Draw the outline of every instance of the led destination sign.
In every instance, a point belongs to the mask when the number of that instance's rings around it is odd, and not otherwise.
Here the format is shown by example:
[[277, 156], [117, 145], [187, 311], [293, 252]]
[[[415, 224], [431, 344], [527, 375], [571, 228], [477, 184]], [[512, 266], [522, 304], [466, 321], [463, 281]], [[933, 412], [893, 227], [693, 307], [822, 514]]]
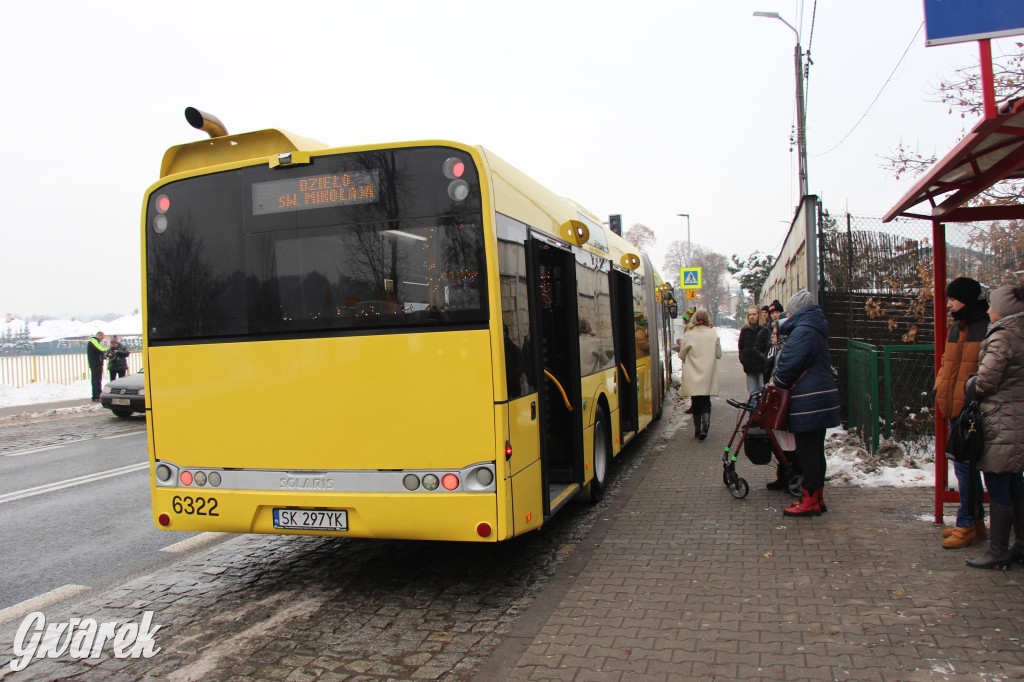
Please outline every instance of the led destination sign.
[[377, 170], [320, 175], [252, 184], [253, 214], [258, 215], [376, 202], [379, 193]]

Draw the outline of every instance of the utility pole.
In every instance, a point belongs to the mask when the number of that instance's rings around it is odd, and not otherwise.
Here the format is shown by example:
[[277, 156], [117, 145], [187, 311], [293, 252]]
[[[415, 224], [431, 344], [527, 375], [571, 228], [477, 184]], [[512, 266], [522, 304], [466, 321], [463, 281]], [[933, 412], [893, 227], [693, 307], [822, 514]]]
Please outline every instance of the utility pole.
[[806, 137], [806, 126], [803, 67], [802, 50], [799, 33], [795, 28], [781, 17], [778, 12], [770, 12], [756, 11], [753, 16], [758, 17], [778, 19], [793, 31], [796, 37], [796, 43], [794, 56], [796, 76], [797, 128], [797, 138], [800, 200], [802, 202], [804, 197], [808, 195], [808, 183]]

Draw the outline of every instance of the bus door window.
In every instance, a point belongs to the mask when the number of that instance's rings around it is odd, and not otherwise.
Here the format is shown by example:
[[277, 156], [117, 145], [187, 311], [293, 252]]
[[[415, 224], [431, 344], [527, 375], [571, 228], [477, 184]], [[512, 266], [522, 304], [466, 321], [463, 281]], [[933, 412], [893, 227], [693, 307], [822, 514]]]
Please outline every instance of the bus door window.
[[637, 390], [638, 380], [636, 368], [637, 356], [641, 351], [638, 335], [640, 332], [642, 319], [638, 319], [633, 296], [632, 281], [630, 274], [613, 269], [609, 278], [612, 292], [613, 312], [615, 323], [615, 340], [616, 361], [619, 366], [618, 371], [619, 426], [622, 433], [638, 430], [637, 409]]
[[582, 408], [581, 404], [577, 304], [574, 259], [573, 254], [534, 239], [536, 286], [531, 287], [534, 294], [537, 319], [535, 326], [542, 365], [540, 369], [546, 376], [541, 380], [542, 438], [542, 456], [545, 461], [548, 482], [553, 485], [582, 481]]

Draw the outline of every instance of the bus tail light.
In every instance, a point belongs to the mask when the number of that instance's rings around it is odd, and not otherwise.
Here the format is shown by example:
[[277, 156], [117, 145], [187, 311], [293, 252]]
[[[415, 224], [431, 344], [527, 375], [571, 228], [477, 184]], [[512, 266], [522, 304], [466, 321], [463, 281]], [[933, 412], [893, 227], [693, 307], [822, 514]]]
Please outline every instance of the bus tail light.
[[160, 526], [166, 527], [170, 525], [170, 519], [169, 514], [163, 513], [158, 516], [158, 522]]
[[453, 180], [461, 178], [465, 171], [465, 162], [457, 157], [449, 157], [444, 163], [443, 168], [443, 172], [446, 177]]
[[486, 538], [490, 536], [491, 532], [491, 528], [489, 524], [485, 522], [478, 523], [477, 530], [478, 536]]
[[513, 453], [513, 449], [510, 441], [506, 441], [505, 448], [505, 457], [507, 461], [511, 459]]
[[458, 477], [454, 474], [449, 473], [444, 475], [441, 480], [441, 484], [445, 489], [450, 491], [454, 490], [458, 488], [460, 482]]
[[191, 472], [187, 471], [182, 471], [179, 476], [179, 480], [182, 485], [187, 486], [191, 485], [193, 481], [193, 476]]

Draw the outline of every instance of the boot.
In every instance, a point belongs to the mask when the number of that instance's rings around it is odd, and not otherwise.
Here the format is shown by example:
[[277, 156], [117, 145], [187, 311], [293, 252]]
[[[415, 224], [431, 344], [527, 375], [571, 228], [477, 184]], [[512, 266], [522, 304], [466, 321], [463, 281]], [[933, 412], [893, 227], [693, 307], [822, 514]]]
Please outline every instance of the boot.
[[989, 548], [987, 552], [981, 556], [974, 559], [969, 559], [965, 562], [969, 567], [988, 569], [1008, 570], [1011, 562], [1011, 556], [1009, 548], [1009, 540], [1013, 522], [1014, 510], [1013, 506], [1000, 504], [992, 502], [990, 506], [990, 521]]
[[821, 510], [818, 501], [818, 492], [811, 493], [804, 488], [802, 500], [790, 507], [783, 510], [784, 514], [790, 516], [821, 516]]
[[823, 487], [818, 489], [816, 493], [819, 508], [822, 513], [826, 513], [828, 510], [825, 504], [823, 497]]
[[701, 414], [694, 412], [692, 415], [694, 426], [694, 438], [700, 438], [701, 430]]
[[708, 434], [710, 423], [710, 413], [705, 412], [700, 414], [700, 422], [701, 422], [699, 438], [701, 441], [705, 440]]
[[958, 527], [954, 528], [952, 533], [941, 543], [943, 547], [949, 549], [957, 549], [972, 545], [976, 543], [978, 539], [974, 525], [966, 527]]
[[1024, 564], [1024, 499], [1013, 500], [1013, 525], [1015, 533], [1015, 541], [1011, 549], [1011, 561]]
[[[987, 531], [983, 520], [976, 522], [973, 527], [977, 539], [982, 540], [987, 538]], [[944, 528], [942, 534], [942, 538], [947, 538], [954, 534], [956, 527]]]

